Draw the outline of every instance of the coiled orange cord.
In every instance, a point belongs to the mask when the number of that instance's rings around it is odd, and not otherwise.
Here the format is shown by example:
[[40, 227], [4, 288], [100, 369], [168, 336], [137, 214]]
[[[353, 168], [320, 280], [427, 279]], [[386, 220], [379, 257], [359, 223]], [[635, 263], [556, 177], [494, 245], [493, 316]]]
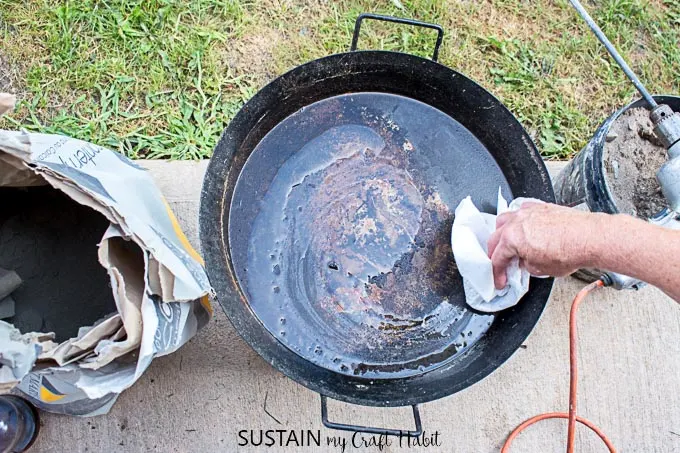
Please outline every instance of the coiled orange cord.
[[568, 419], [568, 428], [567, 453], [573, 453], [574, 449], [576, 421], [586, 426], [598, 435], [605, 444], [611, 453], [616, 453], [614, 446], [604, 433], [590, 421], [576, 415], [577, 393], [578, 374], [577, 365], [577, 341], [576, 337], [577, 333], [576, 316], [579, 305], [588, 294], [596, 288], [604, 286], [603, 280], [597, 280], [582, 289], [573, 300], [570, 313], [569, 331], [570, 349], [570, 380], [569, 413], [547, 413], [538, 415], [527, 420], [517, 427], [507, 438], [501, 450], [501, 453], [509, 453], [510, 446], [513, 440], [526, 428], [542, 420], [559, 418], [562, 419]]

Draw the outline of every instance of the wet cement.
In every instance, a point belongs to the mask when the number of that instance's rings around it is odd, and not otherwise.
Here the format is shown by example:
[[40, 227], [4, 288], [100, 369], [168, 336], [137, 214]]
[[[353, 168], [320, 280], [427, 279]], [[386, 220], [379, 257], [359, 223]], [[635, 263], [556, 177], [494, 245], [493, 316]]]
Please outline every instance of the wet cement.
[[108, 220], [100, 214], [75, 202], [59, 191], [47, 186], [27, 188], [0, 188], [0, 267], [16, 271], [23, 281], [22, 285], [11, 294], [16, 303], [16, 316], [7, 320], [21, 331], [55, 332], [57, 341], [63, 341], [77, 335], [79, 327], [88, 326], [116, 310], [107, 273], [97, 260], [97, 246], [109, 225]]
[[[253, 183], [250, 177], [238, 181], [230, 214], [230, 242], [243, 236], [244, 203], [258, 205], [245, 257], [232, 242], [232, 255], [240, 285], [245, 288], [254, 312], [269, 331], [292, 350], [312, 362], [341, 373], [376, 378], [414, 375], [439, 367], [476, 343], [490, 326], [495, 316], [471, 312], [465, 304], [461, 280], [450, 247], [450, 234], [454, 208], [461, 199], [472, 193], [481, 206], [491, 206], [499, 186], [509, 195], [507, 183], [494, 161], [472, 134], [448, 116], [414, 100], [386, 94], [364, 93], [334, 97], [314, 104], [289, 117], [271, 131], [254, 150], [242, 173], [247, 173], [267, 152], [278, 157], [294, 149], [292, 156], [282, 162], [268, 186], [257, 184], [250, 197], [243, 195]], [[300, 139], [313, 125], [319, 131], [310, 140]], [[424, 130], [417, 121], [429, 125]]]
[[655, 174], [667, 158], [665, 148], [660, 144], [653, 131], [653, 125], [650, 119], [648, 110], [644, 108], [633, 108], [623, 113], [612, 125], [608, 133], [608, 138], [604, 148], [604, 158], [607, 183], [619, 211], [645, 219], [653, 216], [666, 207], [666, 202], [656, 179]]

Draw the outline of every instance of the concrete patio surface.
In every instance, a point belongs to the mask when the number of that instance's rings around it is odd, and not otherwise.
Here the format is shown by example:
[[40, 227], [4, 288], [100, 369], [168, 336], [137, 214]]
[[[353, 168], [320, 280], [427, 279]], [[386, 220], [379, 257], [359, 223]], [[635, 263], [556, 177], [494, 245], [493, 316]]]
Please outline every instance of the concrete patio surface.
[[[326, 445], [326, 436], [340, 436], [348, 441], [345, 451], [378, 452], [378, 447], [353, 448], [351, 434], [325, 429], [321, 423], [319, 395], [288, 379], [266, 363], [241, 340], [217, 305], [213, 321], [182, 349], [167, 357], [158, 358], [136, 384], [122, 394], [108, 415], [86, 419], [44, 414], [41, 434], [31, 452], [341, 452], [341, 448]], [[598, 424], [622, 452], [680, 452], [680, 306], [653, 287], [637, 292], [598, 291], [583, 304], [579, 318], [579, 414]], [[490, 377], [460, 393], [420, 406], [427, 437], [438, 430], [440, 447], [400, 448], [396, 440], [382, 452], [496, 453], [509, 432], [521, 422], [537, 413], [567, 410], [569, 366], [567, 321], [571, 300], [584, 283], [571, 278], [558, 280], [544, 315], [523, 348]], [[150, 161], [141, 163], [150, 170], [175, 211], [191, 242], [199, 249], [197, 233], [199, 192], [207, 162], [166, 162]], [[329, 412], [332, 420], [397, 428], [412, 428], [410, 408], [383, 409], [365, 408], [332, 401]], [[322, 447], [238, 447], [240, 430], [321, 430]], [[566, 421], [550, 420], [529, 429], [514, 444], [513, 452], [549, 453], [565, 451]], [[603, 452], [607, 450], [596, 436], [584, 428], [578, 430], [577, 452]], [[561, 165], [550, 163], [553, 172]]]

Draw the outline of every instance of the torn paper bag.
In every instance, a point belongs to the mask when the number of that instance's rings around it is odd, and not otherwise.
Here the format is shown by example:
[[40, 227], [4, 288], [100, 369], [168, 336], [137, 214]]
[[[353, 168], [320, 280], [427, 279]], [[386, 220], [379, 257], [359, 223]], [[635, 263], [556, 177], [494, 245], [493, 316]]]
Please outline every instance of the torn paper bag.
[[57, 345], [51, 341], [52, 336], [48, 334], [43, 334], [29, 333], [23, 334], [6, 322], [0, 320], [0, 393], [5, 393], [21, 381], [21, 379], [29, 373], [33, 367], [39, 355], [44, 352], [48, 351]]
[[496, 229], [496, 217], [506, 211], [515, 211], [526, 201], [542, 202], [534, 199], [517, 198], [508, 205], [507, 201], [503, 198], [499, 188], [497, 207], [497, 215], [480, 212], [474, 204], [469, 196], [460, 202], [455, 211], [455, 216], [452, 230], [451, 243], [457, 267], [463, 279], [464, 288], [467, 304], [474, 309], [484, 312], [496, 312], [516, 305], [528, 290], [530, 275], [528, 271], [520, 268], [516, 258], [507, 269], [507, 286], [501, 290], [495, 289], [491, 259], [488, 255], [487, 241]]
[[[209, 297], [212, 293], [201, 258], [188, 242], [168, 204], [145, 169], [116, 152], [79, 140], [57, 135], [0, 130], [0, 189], [36, 193], [39, 201], [42, 194], [64, 193], [73, 202], [93, 209], [103, 222], [102, 232], [95, 235], [100, 244], [92, 243], [93, 268], [105, 270], [114, 302], [111, 313], [95, 322], [80, 327], [74, 337], [56, 344], [49, 343], [49, 327], [37, 312], [37, 323], [46, 333], [20, 332], [11, 325], [0, 324], [0, 387], [5, 390], [20, 381], [16, 388], [42, 410], [73, 415], [95, 415], [107, 412], [120, 392], [131, 386], [147, 368], [154, 358], [176, 351], [207, 323], [212, 313]], [[0, 306], [4, 310], [21, 309], [22, 298], [33, 274], [22, 274], [20, 261], [12, 267], [24, 281], [7, 305]], [[0, 113], [13, 98], [0, 96]], [[91, 299], [84, 297], [75, 303], [86, 305]]]

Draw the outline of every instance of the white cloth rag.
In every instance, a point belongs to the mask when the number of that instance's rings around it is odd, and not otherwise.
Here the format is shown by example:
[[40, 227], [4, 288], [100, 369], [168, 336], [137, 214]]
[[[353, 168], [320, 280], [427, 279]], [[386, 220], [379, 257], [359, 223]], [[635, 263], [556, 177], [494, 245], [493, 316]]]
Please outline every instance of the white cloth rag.
[[483, 312], [496, 312], [516, 305], [528, 290], [530, 274], [527, 270], [520, 268], [517, 257], [513, 260], [507, 270], [507, 286], [501, 290], [495, 289], [491, 260], [488, 255], [487, 241], [496, 229], [496, 216], [505, 212], [518, 210], [525, 201], [542, 202], [538, 200], [529, 198], [516, 198], [509, 205], [503, 197], [499, 187], [497, 207], [497, 215], [480, 212], [474, 204], [469, 196], [460, 202], [456, 209], [451, 238], [451, 243], [457, 267], [463, 279], [464, 288], [467, 304], [474, 309]]

